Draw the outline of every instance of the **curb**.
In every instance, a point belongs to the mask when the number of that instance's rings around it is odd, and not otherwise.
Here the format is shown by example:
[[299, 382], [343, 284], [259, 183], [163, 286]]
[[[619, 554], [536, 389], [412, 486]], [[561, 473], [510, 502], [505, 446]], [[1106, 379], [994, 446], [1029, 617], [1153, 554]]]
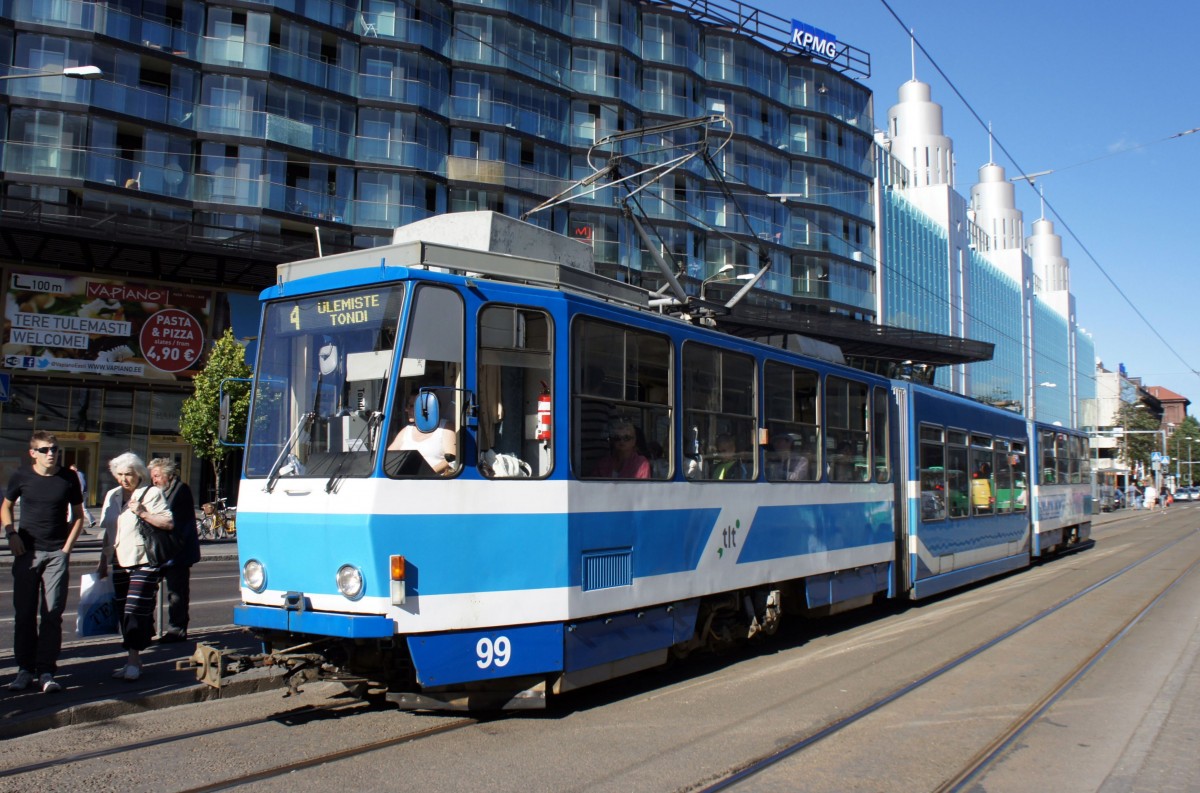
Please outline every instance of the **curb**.
[[143, 694], [127, 699], [107, 699], [73, 705], [57, 711], [48, 710], [15, 720], [6, 720], [0, 724], [0, 740], [22, 737], [45, 730], [109, 720], [132, 713], [166, 708], [280, 689], [285, 687], [283, 670], [259, 669], [241, 673], [218, 689], [199, 683], [180, 689]]

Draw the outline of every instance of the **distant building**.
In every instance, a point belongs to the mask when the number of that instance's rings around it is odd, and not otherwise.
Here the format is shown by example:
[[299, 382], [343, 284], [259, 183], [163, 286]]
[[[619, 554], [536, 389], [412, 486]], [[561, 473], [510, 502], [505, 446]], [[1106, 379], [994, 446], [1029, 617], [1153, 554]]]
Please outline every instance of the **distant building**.
[[914, 79], [900, 87], [898, 103], [889, 109], [887, 130], [877, 133], [877, 200], [880, 216], [879, 286], [881, 323], [992, 342], [996, 350], [991, 361], [959, 365], [939, 372], [938, 385], [1050, 422], [1080, 427], [1079, 402], [1095, 397], [1092, 337], [1076, 325], [1074, 296], [1070, 294], [1069, 267], [1051, 221], [1041, 217], [1025, 237], [1022, 213], [1015, 206], [1014, 186], [995, 162], [982, 165], [969, 202], [955, 190], [953, 142], [942, 130], [942, 108], [932, 100], [929, 85]]

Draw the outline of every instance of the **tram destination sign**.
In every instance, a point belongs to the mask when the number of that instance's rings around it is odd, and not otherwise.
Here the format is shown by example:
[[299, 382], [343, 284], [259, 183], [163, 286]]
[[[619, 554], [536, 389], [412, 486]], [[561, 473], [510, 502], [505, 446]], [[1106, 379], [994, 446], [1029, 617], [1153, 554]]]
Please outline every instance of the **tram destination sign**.
[[298, 301], [291, 308], [276, 312], [280, 323], [278, 330], [282, 333], [304, 333], [359, 329], [378, 327], [386, 313], [389, 290], [381, 289], [327, 296], [309, 300]]

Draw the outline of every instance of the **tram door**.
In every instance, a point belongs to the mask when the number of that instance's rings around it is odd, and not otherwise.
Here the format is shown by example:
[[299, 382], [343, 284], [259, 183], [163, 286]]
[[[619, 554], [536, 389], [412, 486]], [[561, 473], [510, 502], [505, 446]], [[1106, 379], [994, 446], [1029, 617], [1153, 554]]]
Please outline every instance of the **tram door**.
[[190, 482], [191, 447], [186, 444], [158, 443], [152, 443], [149, 448], [149, 455], [147, 459], [147, 463], [151, 460], [159, 458], [170, 459], [176, 464], [179, 482]]
[[104, 491], [97, 492], [99, 468], [98, 461], [99, 451], [97, 442], [65, 440], [60, 436], [57, 442], [62, 450], [59, 461], [65, 468], [73, 465], [84, 474], [88, 489], [85, 506], [95, 506], [104, 495]]

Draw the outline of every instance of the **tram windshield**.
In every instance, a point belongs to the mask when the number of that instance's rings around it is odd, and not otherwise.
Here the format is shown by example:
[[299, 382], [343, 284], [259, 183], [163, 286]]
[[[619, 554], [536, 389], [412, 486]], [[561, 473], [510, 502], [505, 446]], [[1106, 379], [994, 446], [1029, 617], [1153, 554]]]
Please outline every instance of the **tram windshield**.
[[384, 405], [404, 292], [402, 284], [348, 290], [270, 303], [266, 309], [246, 444], [246, 475], [252, 477], [329, 476], [364, 476], [370, 474], [384, 419]]

